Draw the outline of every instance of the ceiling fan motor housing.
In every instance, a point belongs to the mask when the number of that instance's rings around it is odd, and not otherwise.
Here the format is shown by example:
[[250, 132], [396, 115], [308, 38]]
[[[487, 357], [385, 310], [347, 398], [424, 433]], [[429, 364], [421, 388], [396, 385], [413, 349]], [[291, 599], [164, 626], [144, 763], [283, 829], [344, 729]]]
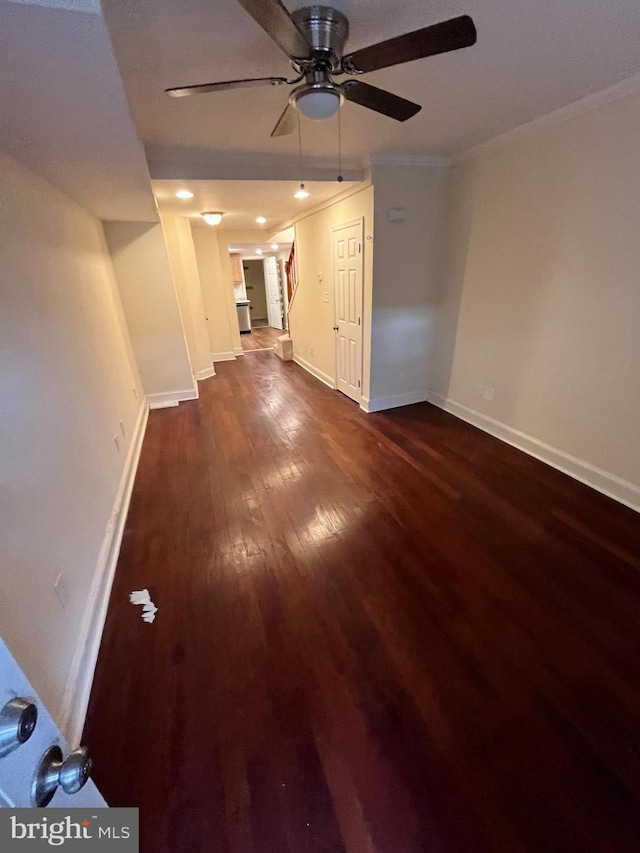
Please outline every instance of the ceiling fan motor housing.
[[297, 27], [305, 36], [312, 48], [314, 53], [330, 61], [330, 70], [337, 72], [340, 68], [340, 63], [349, 32], [349, 24], [347, 18], [340, 12], [332, 7], [324, 6], [311, 6], [298, 9], [292, 13], [292, 17]]

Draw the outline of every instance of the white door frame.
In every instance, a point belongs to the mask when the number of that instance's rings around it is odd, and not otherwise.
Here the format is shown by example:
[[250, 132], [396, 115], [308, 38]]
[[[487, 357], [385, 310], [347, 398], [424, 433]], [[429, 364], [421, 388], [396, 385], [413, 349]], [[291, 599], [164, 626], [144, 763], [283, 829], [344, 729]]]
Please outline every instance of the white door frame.
[[[360, 398], [362, 402], [364, 387], [364, 365], [363, 361], [364, 347], [364, 306], [365, 258], [364, 215], [354, 219], [330, 226], [332, 268], [334, 315], [334, 327], [338, 324], [336, 276], [334, 250], [334, 235], [336, 231], [355, 226], [360, 226], [361, 266], [362, 283], [361, 292], [361, 303], [359, 307], [361, 320], [360, 326], [361, 330], [360, 374]], [[338, 388], [339, 373], [338, 368], [338, 337], [334, 329], [334, 388]]]

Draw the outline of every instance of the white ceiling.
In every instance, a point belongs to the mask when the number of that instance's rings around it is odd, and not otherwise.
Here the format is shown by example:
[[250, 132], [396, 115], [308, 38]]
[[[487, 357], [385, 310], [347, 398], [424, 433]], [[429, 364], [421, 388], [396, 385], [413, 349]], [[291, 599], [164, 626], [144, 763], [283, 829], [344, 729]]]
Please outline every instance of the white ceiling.
[[[347, 190], [358, 185], [352, 182], [308, 182], [304, 185], [311, 195], [306, 199], [296, 199], [292, 196], [299, 186], [295, 181], [191, 181], [153, 180], [152, 187], [161, 212], [190, 218], [195, 227], [212, 227], [205, 224], [200, 214], [207, 211], [223, 211], [225, 215], [218, 229], [248, 229], [265, 231], [265, 236], [272, 234], [277, 226]], [[176, 198], [175, 193], [180, 189], [187, 189], [194, 193], [194, 199], [183, 200]], [[255, 222], [257, 216], [264, 216], [268, 221], [262, 225]]]
[[[154, 220], [156, 214], [148, 173], [158, 178], [217, 179], [197, 201], [227, 210], [226, 227], [245, 227], [256, 205], [273, 204], [265, 214], [279, 222], [291, 216], [288, 181], [299, 177], [296, 136], [271, 140], [269, 134], [286, 101], [286, 92], [276, 88], [250, 89], [172, 100], [162, 92], [166, 86], [290, 72], [286, 58], [235, 0], [101, 0], [48, 0], [0, 0], [0, 145], [102, 219]], [[362, 178], [362, 166], [373, 154], [453, 155], [639, 72], [640, 15], [637, 0], [429, 0], [334, 0], [352, 21], [348, 51], [461, 13], [470, 12], [478, 27], [478, 44], [472, 48], [366, 75], [367, 80], [423, 104], [423, 112], [403, 125], [347, 102], [342, 111], [344, 174], [351, 182]], [[303, 123], [304, 173], [308, 180], [326, 181], [337, 174], [337, 121]], [[254, 187], [236, 183], [238, 178], [284, 181], [282, 203], [274, 187], [263, 202]], [[232, 185], [237, 205], [223, 192]], [[325, 198], [319, 185], [312, 204]], [[151, 161], [148, 167], [141, 140]]]
[[0, 145], [55, 186], [62, 190], [100, 218], [149, 221], [157, 218], [144, 151], [131, 118], [126, 97], [98, 0], [0, 0]]
[[[368, 74], [366, 80], [423, 104], [423, 112], [403, 125], [347, 102], [342, 111], [345, 159], [358, 164], [374, 153], [452, 155], [634, 74], [640, 67], [640, 17], [637, 0], [510, 0], [403, 0], [335, 0], [351, 21], [349, 51], [466, 11], [474, 17], [478, 30], [478, 44], [472, 48]], [[188, 148], [211, 153], [211, 158], [231, 152], [276, 159], [296, 153], [297, 137], [271, 139], [269, 134], [286, 102], [286, 92], [278, 88], [257, 88], [171, 100], [163, 94], [164, 87], [250, 76], [285, 75], [290, 71], [286, 58], [235, 0], [128, 0], [102, 0], [138, 129], [146, 146], [167, 151], [174, 159], [174, 174]], [[303, 124], [304, 155], [335, 160], [337, 149], [337, 121]], [[288, 6], [306, 5], [285, 0]]]

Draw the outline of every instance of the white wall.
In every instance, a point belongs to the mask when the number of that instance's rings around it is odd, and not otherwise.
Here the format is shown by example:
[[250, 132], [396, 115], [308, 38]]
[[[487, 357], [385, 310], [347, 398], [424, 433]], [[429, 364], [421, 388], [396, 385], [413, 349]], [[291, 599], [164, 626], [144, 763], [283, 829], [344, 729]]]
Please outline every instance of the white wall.
[[[7, 155], [0, 154], [0, 409], [0, 632], [46, 704], [58, 720], [81, 629], [100, 548], [109, 523], [129, 447], [142, 406], [142, 388], [134, 366], [110, 260], [100, 223], [75, 203]], [[60, 572], [69, 593], [64, 610], [52, 588]], [[119, 420], [124, 422], [125, 436], [120, 433]], [[114, 435], [119, 437], [120, 451], [115, 448]]]
[[181, 217], [162, 216], [161, 220], [171, 268], [177, 292], [180, 311], [192, 368], [197, 379], [204, 379], [214, 374], [212, 362], [207, 319], [196, 257], [189, 220]]
[[[335, 377], [334, 299], [332, 274], [331, 227], [363, 216], [365, 224], [364, 258], [363, 369], [363, 408], [373, 411], [428, 399], [428, 369], [434, 343], [432, 330], [443, 261], [442, 245], [448, 176], [446, 169], [423, 166], [373, 166], [371, 172], [372, 185], [295, 221], [297, 266], [299, 285], [290, 310], [291, 334], [296, 355], [319, 376], [331, 382]], [[389, 222], [389, 208], [403, 208], [404, 222]]]
[[161, 224], [121, 222], [106, 222], [104, 227], [131, 340], [145, 393], [152, 400], [162, 398], [176, 398], [196, 389], [180, 314], [175, 286], [166, 249]]
[[216, 228], [192, 228], [192, 233], [206, 313], [210, 347], [213, 361], [229, 360], [235, 357], [235, 348], [241, 349], [237, 318], [232, 284], [228, 282], [223, 272], [221, 257], [221, 251], [227, 251], [227, 246], [220, 247]]
[[[448, 272], [440, 298], [439, 360], [429, 379], [434, 392], [477, 414], [490, 429], [489, 419], [524, 434], [524, 439], [509, 433], [511, 440], [543, 442], [548, 448], [537, 448], [547, 458], [558, 452], [554, 462], [640, 508], [640, 461], [638, 438], [640, 434], [640, 238], [640, 97], [635, 95], [531, 134], [454, 168]], [[493, 389], [492, 401], [478, 395], [478, 389]]]
[[331, 227], [363, 217], [365, 222], [364, 265], [363, 287], [364, 295], [363, 336], [363, 392], [368, 397], [368, 385], [370, 349], [372, 252], [370, 248], [373, 231], [373, 187], [367, 186], [357, 192], [295, 221], [295, 238], [298, 278], [298, 285], [289, 309], [290, 334], [293, 340], [295, 357], [299, 359], [318, 376], [331, 385], [335, 380], [336, 369], [335, 354], [333, 266]]
[[[370, 410], [384, 409], [427, 399], [428, 389], [427, 377], [432, 354], [434, 317], [436, 309], [438, 286], [442, 274], [444, 223], [449, 175], [446, 169], [428, 166], [374, 164], [372, 169], [375, 203], [371, 346], [371, 374], [368, 406]], [[389, 218], [390, 208], [403, 210], [404, 221], [391, 222]]]

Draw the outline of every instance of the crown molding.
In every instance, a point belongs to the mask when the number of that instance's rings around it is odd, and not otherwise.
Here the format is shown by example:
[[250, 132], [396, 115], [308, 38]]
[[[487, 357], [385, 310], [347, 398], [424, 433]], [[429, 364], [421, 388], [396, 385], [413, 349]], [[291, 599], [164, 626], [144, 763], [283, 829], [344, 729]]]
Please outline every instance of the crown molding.
[[403, 166], [441, 168], [445, 168], [451, 165], [451, 161], [449, 157], [425, 155], [384, 153], [371, 154], [364, 165], [367, 166]]
[[502, 148], [512, 143], [590, 112], [609, 103], [617, 101], [640, 92], [640, 71], [632, 76], [602, 90], [587, 95], [582, 98], [552, 112], [539, 117], [459, 153], [451, 157], [452, 166], [458, 164]]

